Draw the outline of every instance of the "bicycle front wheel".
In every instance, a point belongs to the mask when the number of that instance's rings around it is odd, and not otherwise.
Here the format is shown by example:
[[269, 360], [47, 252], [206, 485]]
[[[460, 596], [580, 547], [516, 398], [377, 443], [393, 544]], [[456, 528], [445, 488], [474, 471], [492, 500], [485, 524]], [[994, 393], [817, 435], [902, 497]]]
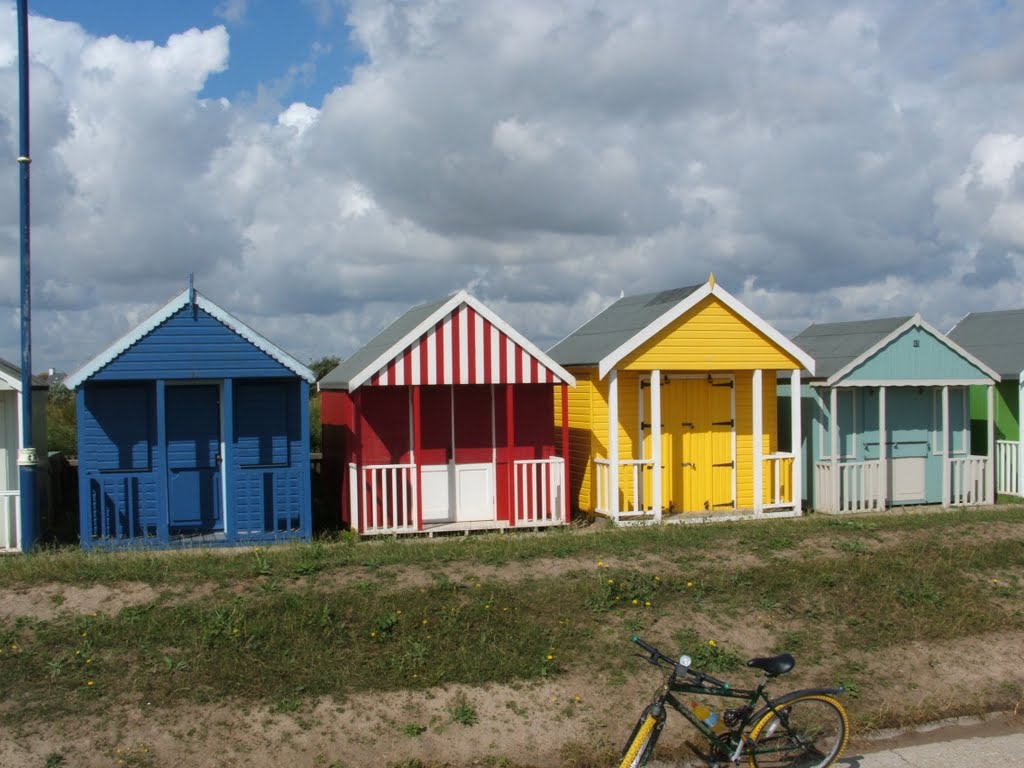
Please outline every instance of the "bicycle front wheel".
[[749, 761], [751, 768], [825, 768], [837, 759], [846, 745], [849, 731], [847, 715], [840, 702], [825, 694], [809, 694], [785, 703], [766, 713], [755, 725], [750, 733]]
[[638, 768], [645, 765], [649, 759], [664, 723], [664, 712], [662, 711], [660, 718], [653, 713], [650, 707], [644, 711], [623, 751], [619, 768]]

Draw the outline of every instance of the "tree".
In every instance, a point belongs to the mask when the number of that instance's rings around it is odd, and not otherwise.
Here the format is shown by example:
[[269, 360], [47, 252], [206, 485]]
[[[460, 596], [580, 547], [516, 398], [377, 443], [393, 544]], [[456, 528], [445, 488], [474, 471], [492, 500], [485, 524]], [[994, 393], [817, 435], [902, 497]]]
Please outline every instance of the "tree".
[[[309, 415], [310, 435], [310, 450], [314, 453], [322, 452], [322, 431], [320, 394], [315, 385], [311, 385], [310, 390]], [[335, 356], [326, 356], [313, 361], [308, 366], [314, 373], [318, 381], [340, 364], [342, 358]]]
[[47, 421], [47, 451], [61, 453], [68, 457], [77, 457], [76, 401], [74, 392], [63, 385], [64, 373], [56, 373], [50, 379], [46, 405]]

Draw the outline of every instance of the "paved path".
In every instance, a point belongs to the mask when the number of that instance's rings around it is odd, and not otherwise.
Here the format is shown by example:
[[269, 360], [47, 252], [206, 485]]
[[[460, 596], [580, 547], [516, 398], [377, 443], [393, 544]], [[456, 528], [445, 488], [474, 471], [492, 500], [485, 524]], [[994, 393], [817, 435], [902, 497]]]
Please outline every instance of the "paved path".
[[846, 755], [834, 765], [846, 768], [977, 768], [993, 766], [1005, 766], [1009, 768], [1024, 768], [1024, 731], [1004, 735], [966, 738], [947, 741], [894, 748], [879, 752]]

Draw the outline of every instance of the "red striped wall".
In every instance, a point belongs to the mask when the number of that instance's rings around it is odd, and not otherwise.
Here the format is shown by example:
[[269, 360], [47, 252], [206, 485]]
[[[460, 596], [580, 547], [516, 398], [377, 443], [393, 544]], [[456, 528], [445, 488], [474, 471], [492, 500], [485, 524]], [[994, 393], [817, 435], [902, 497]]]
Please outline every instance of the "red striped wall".
[[449, 384], [508, 384], [530, 383], [553, 384], [558, 382], [557, 377], [524, 348], [468, 305], [462, 304], [372, 376], [368, 383], [373, 386]]

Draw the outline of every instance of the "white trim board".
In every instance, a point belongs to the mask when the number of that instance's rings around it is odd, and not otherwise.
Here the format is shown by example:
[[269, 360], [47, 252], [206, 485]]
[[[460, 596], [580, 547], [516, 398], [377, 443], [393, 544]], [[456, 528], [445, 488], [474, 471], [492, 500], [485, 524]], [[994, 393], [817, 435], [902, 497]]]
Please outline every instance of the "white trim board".
[[361, 370], [350, 377], [348, 384], [348, 392], [354, 391], [387, 365], [399, 354], [443, 318], [451, 314], [462, 304], [468, 305], [525, 350], [564, 383], [575, 386], [575, 378], [567, 371], [478, 300], [466, 291], [460, 290], [437, 309]]
[[69, 389], [75, 389], [87, 379], [112, 362], [179, 311], [189, 305], [191, 296], [194, 295], [195, 304], [217, 320], [308, 382], [313, 383], [317, 378], [312, 371], [235, 317], [218, 306], [197, 291], [185, 289], [138, 326], [120, 338], [98, 355], [65, 378], [64, 385]]
[[[913, 327], [918, 327], [943, 344], [953, 352], [962, 357], [987, 375], [993, 381], [1001, 381], [1001, 377], [987, 365], [942, 334], [922, 318], [919, 312], [833, 374], [824, 383], [828, 386], [879, 386], [879, 382], [860, 382], [848, 384], [840, 380]], [[986, 380], [974, 380], [972, 384], [990, 383]], [[919, 386], [924, 386], [927, 382], [913, 382]], [[951, 380], [942, 383], [955, 384]]]
[[758, 331], [796, 360], [813, 376], [815, 364], [813, 358], [780, 333], [738, 300], [717, 284], [709, 281], [689, 295], [599, 361], [599, 378], [603, 379], [622, 359], [648, 341], [707, 297], [712, 296], [718, 299], [730, 309], [752, 325]]

